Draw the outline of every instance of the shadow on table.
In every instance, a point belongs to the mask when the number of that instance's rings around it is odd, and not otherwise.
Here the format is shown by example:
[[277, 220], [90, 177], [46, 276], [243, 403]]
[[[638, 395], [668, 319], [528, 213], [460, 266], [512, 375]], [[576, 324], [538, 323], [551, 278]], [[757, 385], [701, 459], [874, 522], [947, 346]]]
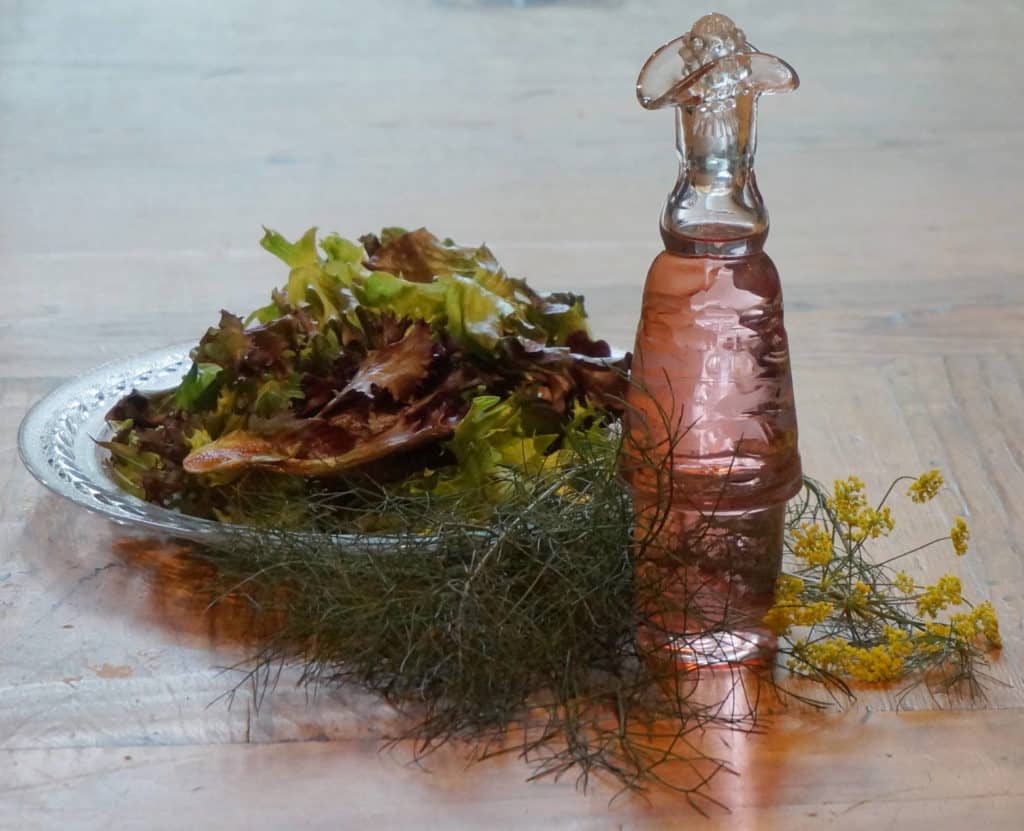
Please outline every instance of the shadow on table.
[[268, 615], [259, 613], [242, 594], [224, 594], [215, 567], [194, 556], [194, 547], [185, 542], [129, 534], [99, 516], [69, 507], [62, 500], [48, 494], [41, 497], [24, 516], [23, 525], [10, 553], [10, 563], [37, 576], [50, 610], [62, 619], [72, 619], [81, 609], [93, 614], [113, 615], [174, 633], [175, 639], [187, 646], [217, 649], [251, 648], [275, 630], [275, 621]]
[[147, 621], [193, 639], [203, 646], [211, 648], [236, 647], [256, 647], [276, 632], [278, 621], [273, 616], [259, 612], [242, 592], [230, 592], [225, 590], [214, 566], [194, 556], [194, 548], [188, 542], [126, 536], [113, 538], [110, 549], [118, 560], [141, 577], [145, 587], [143, 615]]

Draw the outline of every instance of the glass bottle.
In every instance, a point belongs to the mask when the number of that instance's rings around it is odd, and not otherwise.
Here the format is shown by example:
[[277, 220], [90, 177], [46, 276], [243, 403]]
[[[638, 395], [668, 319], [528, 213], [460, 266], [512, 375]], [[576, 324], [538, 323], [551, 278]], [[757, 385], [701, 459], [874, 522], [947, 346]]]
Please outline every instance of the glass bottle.
[[781, 59], [755, 50], [729, 18], [713, 13], [697, 20], [690, 32], [658, 49], [645, 63], [636, 85], [640, 103], [647, 109], [675, 108], [680, 173], [660, 220], [665, 250], [655, 258], [647, 275], [633, 361], [627, 418], [627, 470], [632, 486], [637, 521], [639, 586], [647, 586], [641, 642], [686, 664], [703, 665], [758, 661], [774, 653], [775, 639], [760, 621], [771, 604], [781, 561], [786, 502], [802, 487], [795, 409], [778, 271], [763, 249], [769, 221], [753, 172], [757, 99], [762, 94], [789, 91], [798, 85], [797, 73]]

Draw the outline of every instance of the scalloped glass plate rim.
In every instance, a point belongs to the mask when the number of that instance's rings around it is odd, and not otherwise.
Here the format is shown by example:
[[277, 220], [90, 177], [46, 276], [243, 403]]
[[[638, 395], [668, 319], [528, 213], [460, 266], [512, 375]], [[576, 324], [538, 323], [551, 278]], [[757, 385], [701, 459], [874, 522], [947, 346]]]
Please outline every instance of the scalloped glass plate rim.
[[[22, 420], [18, 433], [18, 448], [21, 461], [36, 480], [53, 493], [118, 524], [204, 544], [227, 543], [267, 532], [247, 526], [196, 517], [144, 501], [122, 490], [108, 475], [104, 461], [106, 453], [94, 441], [111, 435], [104, 417], [112, 405], [134, 388], [150, 392], [175, 385], [191, 364], [190, 352], [195, 342], [186, 342], [107, 362], [59, 385], [32, 406]], [[336, 535], [278, 531], [314, 541], [329, 541], [354, 551], [402, 550], [401, 535]]]

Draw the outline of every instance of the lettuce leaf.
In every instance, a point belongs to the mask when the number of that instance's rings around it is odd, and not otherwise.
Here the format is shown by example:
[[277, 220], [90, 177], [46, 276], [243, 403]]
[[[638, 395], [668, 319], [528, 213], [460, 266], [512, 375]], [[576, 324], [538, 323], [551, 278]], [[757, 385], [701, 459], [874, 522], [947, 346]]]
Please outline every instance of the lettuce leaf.
[[397, 317], [425, 321], [435, 328], [442, 328], [461, 346], [483, 352], [491, 352], [500, 339], [513, 331], [505, 323], [517, 313], [515, 307], [472, 280], [460, 275], [446, 275], [429, 282], [415, 282], [383, 272], [373, 272], [356, 293], [364, 307], [393, 314]]
[[413, 282], [386, 272], [375, 271], [370, 274], [355, 291], [361, 304], [367, 308], [383, 313], [389, 313], [398, 318], [408, 318], [414, 320], [422, 320], [433, 326], [438, 326], [445, 311], [447, 289], [445, 285], [439, 282], [421, 283]]
[[420, 489], [428, 489], [440, 495], [457, 494], [470, 501], [496, 504], [509, 496], [510, 470], [537, 472], [545, 466], [549, 449], [558, 438], [557, 434], [543, 434], [532, 432], [525, 423], [523, 410], [512, 400], [495, 395], [478, 395], [472, 399], [469, 410], [457, 426], [447, 446], [455, 458], [456, 464], [441, 471], [430, 473], [414, 486]]
[[279, 233], [271, 229], [264, 227], [264, 235], [260, 242], [261, 246], [293, 268], [315, 265], [319, 262], [316, 245], [316, 227], [308, 229], [297, 242], [291, 243]]
[[543, 296], [537, 306], [531, 308], [528, 314], [530, 320], [541, 328], [547, 335], [549, 346], [570, 346], [574, 338], [584, 334], [589, 340], [590, 332], [584, 307], [584, 297], [571, 293], [552, 293]]
[[177, 389], [173, 399], [175, 406], [190, 411], [196, 410], [206, 403], [211, 403], [216, 400], [216, 385], [224, 369], [218, 363], [194, 362]]
[[[315, 307], [318, 319], [322, 322], [332, 318], [345, 317], [353, 319], [349, 313], [355, 305], [351, 292], [352, 283], [365, 274], [361, 262], [365, 253], [362, 247], [335, 234], [329, 235], [319, 244], [327, 257], [322, 259], [317, 250], [316, 230], [313, 226], [297, 242], [291, 243], [280, 233], [266, 228], [260, 244], [291, 267], [284, 293], [290, 305], [299, 305], [307, 302]], [[266, 317], [272, 312], [267, 306], [255, 313]]]
[[508, 323], [515, 314], [515, 309], [511, 304], [469, 279], [458, 275], [453, 275], [437, 281], [446, 287], [445, 304], [446, 329], [456, 341], [486, 352], [491, 352], [502, 337], [510, 333]]

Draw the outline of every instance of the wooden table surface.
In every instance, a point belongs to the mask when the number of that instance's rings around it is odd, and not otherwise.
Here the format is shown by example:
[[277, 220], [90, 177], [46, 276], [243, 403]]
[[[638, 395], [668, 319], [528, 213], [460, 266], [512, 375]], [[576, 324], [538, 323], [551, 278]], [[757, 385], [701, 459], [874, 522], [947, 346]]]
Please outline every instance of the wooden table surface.
[[910, 564], [921, 579], [958, 568], [970, 597], [996, 603], [1006, 640], [987, 703], [948, 706], [917, 693], [897, 712], [892, 693], [867, 690], [849, 713], [779, 715], [764, 736], [732, 738], [728, 752], [743, 775], [720, 778], [712, 792], [732, 807], [705, 821], [675, 798], [616, 800], [604, 785], [583, 796], [569, 782], [528, 784], [517, 761], [465, 768], [455, 755], [412, 768], [406, 748], [377, 753], [388, 714], [373, 700], [341, 690], [311, 700], [285, 682], [262, 709], [213, 702], [235, 682], [219, 669], [238, 657], [239, 621], [197, 605], [182, 560], [44, 492], [17, 461], [16, 428], [28, 405], [63, 380], [114, 357], [197, 337], [223, 307], [244, 311], [261, 304], [282, 271], [256, 244], [264, 223], [293, 236], [313, 224], [350, 235], [392, 224], [427, 226], [467, 243], [486, 239], [510, 269], [541, 286], [585, 290], [598, 333], [629, 344], [646, 267], [659, 248], [656, 217], [675, 173], [670, 115], [644, 112], [632, 98], [635, 73], [652, 48], [685, 30], [703, 9], [666, 0], [546, 2], [292, 0], [286, 3], [0, 0], [0, 826], [7, 828], [553, 828], [1019, 828], [1024, 827], [1024, 542], [1024, 196], [1024, 121], [1017, 65], [1024, 15], [1020, 2], [722, 2], [759, 47], [789, 59], [804, 78], [798, 94], [763, 101], [758, 172], [774, 222], [769, 249], [784, 276], [806, 471], [824, 480], [855, 471], [877, 488], [899, 474], [941, 466], [951, 485], [933, 506], [915, 512], [894, 547], [967, 516], [974, 532], [971, 556], [923, 555]]

